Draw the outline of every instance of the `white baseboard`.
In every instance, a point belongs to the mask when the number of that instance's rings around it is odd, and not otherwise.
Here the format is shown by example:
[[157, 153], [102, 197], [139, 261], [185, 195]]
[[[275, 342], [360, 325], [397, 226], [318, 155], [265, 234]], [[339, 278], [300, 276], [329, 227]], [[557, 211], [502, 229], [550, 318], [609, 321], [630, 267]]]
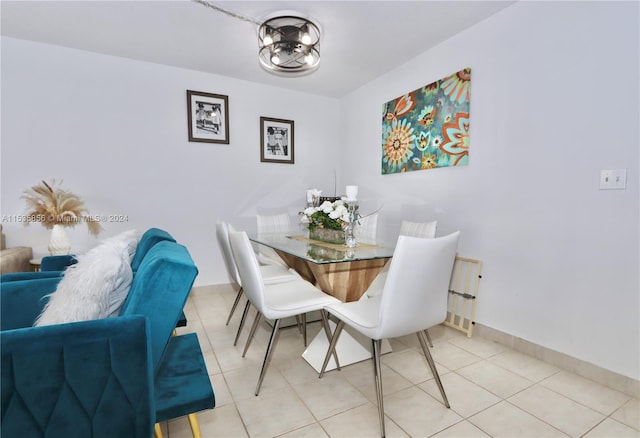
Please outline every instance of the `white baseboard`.
[[571, 372], [623, 393], [636, 398], [640, 396], [640, 381], [614, 372], [554, 350], [544, 347], [523, 339], [478, 323], [476, 323], [473, 334], [477, 336], [497, 342], [519, 352], [523, 353], [567, 371]]

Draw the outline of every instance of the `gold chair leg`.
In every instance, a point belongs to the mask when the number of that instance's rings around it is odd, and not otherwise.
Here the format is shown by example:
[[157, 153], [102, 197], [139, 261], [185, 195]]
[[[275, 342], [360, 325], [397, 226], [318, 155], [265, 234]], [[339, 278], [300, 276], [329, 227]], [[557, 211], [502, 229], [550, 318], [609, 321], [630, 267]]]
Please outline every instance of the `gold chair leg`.
[[163, 436], [160, 424], [156, 422], [154, 432], [154, 437], [157, 438], [162, 438]]
[[200, 438], [202, 437], [200, 428], [196, 413], [193, 413], [188, 415], [188, 419], [192, 432], [193, 437], [196, 438]]

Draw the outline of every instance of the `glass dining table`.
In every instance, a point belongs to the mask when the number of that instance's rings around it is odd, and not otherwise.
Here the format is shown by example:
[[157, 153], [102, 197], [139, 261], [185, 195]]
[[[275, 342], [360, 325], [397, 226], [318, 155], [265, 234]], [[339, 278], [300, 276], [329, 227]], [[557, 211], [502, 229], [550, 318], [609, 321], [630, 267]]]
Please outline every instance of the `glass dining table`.
[[[395, 242], [377, 241], [359, 241], [357, 247], [349, 248], [343, 245], [316, 241], [298, 233], [247, 233], [252, 242], [272, 248], [285, 262], [305, 279], [311, 282], [324, 292], [346, 302], [359, 300], [375, 278], [393, 255]], [[371, 358], [371, 341], [360, 334], [346, 327], [339, 340], [336, 350], [341, 365], [346, 365]], [[328, 347], [328, 341], [322, 330], [307, 347], [302, 356], [319, 373]], [[336, 368], [335, 359], [331, 357], [327, 370]], [[386, 340], [383, 344], [383, 353], [392, 351]]]
[[379, 242], [359, 241], [356, 247], [350, 248], [343, 245], [312, 240], [303, 235], [291, 233], [254, 233], [249, 235], [250, 240], [256, 243], [270, 247], [292, 268], [298, 272], [303, 278], [313, 283], [326, 293], [334, 296], [344, 302], [357, 301], [366, 290], [374, 279], [393, 255], [395, 242]]

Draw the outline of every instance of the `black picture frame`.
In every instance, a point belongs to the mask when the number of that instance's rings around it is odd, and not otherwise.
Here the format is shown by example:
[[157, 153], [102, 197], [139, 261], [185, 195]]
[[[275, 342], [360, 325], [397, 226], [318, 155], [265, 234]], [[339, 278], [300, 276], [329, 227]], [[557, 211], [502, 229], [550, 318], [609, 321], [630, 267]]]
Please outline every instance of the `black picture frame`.
[[294, 164], [294, 121], [282, 119], [266, 117], [260, 117], [260, 161], [263, 162]]
[[229, 120], [228, 97], [225, 95], [187, 90], [188, 124], [188, 137], [190, 142], [201, 142], [210, 143], [229, 144]]

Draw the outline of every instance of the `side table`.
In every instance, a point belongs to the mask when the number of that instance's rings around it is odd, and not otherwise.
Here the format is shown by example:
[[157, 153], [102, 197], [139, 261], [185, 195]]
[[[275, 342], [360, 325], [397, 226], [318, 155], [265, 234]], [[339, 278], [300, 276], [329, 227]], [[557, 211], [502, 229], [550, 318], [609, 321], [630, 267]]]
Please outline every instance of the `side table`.
[[42, 259], [43, 258], [33, 258], [32, 260], [31, 258], [29, 262], [32, 273], [33, 272], [39, 272], [40, 270]]

